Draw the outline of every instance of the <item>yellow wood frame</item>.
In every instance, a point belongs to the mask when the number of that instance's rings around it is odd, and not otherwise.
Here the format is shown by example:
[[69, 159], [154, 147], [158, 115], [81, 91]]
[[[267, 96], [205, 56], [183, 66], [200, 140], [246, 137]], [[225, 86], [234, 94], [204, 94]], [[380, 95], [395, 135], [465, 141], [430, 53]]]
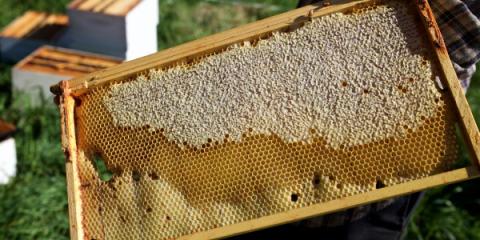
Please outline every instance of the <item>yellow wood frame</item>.
[[[62, 144], [66, 159], [66, 165], [71, 239], [83, 239], [81, 193], [77, 169], [76, 142], [74, 114], [75, 97], [86, 93], [93, 88], [115, 81], [127, 80], [153, 68], [162, 68], [182, 62], [190, 62], [201, 56], [220, 51], [232, 44], [269, 36], [272, 32], [287, 30], [313, 18], [322, 16], [337, 12], [343, 12], [376, 2], [376, 0], [358, 0], [335, 5], [310, 5], [243, 26], [168, 49], [152, 55], [118, 65], [114, 67], [71, 80], [62, 82], [52, 87], [52, 92], [56, 93], [62, 117]], [[427, 0], [410, 0], [415, 2], [419, 14], [431, 43], [442, 74], [442, 80], [453, 98], [457, 112], [460, 126], [466, 143], [469, 148], [472, 162], [472, 166], [451, 171], [397, 185], [391, 186], [365, 193], [276, 214], [182, 237], [179, 239], [208, 239], [225, 237], [299, 220], [368, 203], [423, 190], [428, 188], [479, 177], [480, 137], [474, 118], [454, 70], [439, 29]]]

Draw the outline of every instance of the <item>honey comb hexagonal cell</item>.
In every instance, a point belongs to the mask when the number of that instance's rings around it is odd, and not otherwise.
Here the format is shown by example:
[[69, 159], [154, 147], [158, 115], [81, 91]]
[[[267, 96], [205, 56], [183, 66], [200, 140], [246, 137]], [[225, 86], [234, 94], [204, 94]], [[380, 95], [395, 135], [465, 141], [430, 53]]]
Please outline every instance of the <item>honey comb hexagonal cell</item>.
[[[454, 107], [449, 95], [437, 88], [434, 79], [440, 74], [433, 59], [425, 33], [410, 3], [394, 0], [379, 2], [369, 6], [344, 13], [335, 13], [314, 19], [291, 31], [273, 33], [267, 38], [230, 46], [226, 50], [200, 58], [189, 64], [156, 69], [132, 79], [104, 85], [77, 97], [81, 102], [74, 110], [83, 218], [81, 224], [86, 237], [92, 239], [170, 239], [363, 193], [436, 174], [450, 169], [457, 156]], [[114, 176], [108, 181], [102, 181], [94, 164], [95, 158], [101, 158]]]

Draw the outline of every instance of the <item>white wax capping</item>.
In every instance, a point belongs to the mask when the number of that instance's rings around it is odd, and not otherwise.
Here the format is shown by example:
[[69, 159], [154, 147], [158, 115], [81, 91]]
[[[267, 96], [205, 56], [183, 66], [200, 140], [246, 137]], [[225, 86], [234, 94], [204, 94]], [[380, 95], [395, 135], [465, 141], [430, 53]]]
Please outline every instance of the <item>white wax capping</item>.
[[333, 148], [367, 143], [406, 134], [405, 128], [415, 129], [422, 124], [422, 118], [434, 117], [437, 107], [436, 98], [441, 97], [434, 83], [431, 63], [425, 59], [426, 53], [414, 17], [400, 1], [395, 4], [383, 5], [358, 14], [335, 14], [319, 18], [292, 32], [275, 34], [269, 39], [260, 41], [255, 47], [248, 44], [233, 46], [225, 52], [211, 56], [190, 67], [175, 67], [164, 71], [152, 70], [148, 76], [141, 76], [130, 82], [113, 85], [104, 102], [116, 125], [122, 127], [141, 127], [148, 126], [153, 129], [163, 129], [166, 137], [180, 144], [186, 142], [192, 146], [200, 146], [209, 140], [222, 141], [227, 134], [231, 140], [241, 141], [242, 135], [250, 128], [253, 134], [275, 134], [287, 142], [309, 142], [312, 138], [311, 128]]

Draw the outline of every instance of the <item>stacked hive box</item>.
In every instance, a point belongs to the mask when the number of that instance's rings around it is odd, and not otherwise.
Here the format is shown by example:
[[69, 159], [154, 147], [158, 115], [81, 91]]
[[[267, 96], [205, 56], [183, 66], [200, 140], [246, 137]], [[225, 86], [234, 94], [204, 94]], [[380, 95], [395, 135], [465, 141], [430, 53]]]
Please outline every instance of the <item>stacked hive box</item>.
[[76, 49], [108, 55], [128, 60], [151, 54], [157, 51], [157, 39], [158, 9], [158, 0], [153, 0], [75, 0], [68, 6], [68, 15], [70, 19], [70, 26], [60, 41], [60, 45], [64, 47]]
[[42, 45], [47, 44], [55, 44], [68, 25], [68, 17], [64, 15], [57, 15], [44, 13], [40, 12], [28, 11], [5, 28], [0, 34], [0, 56], [2, 61], [12, 62], [16, 62], [22, 59]]
[[33, 98], [33, 102], [38, 102], [40, 95], [49, 96], [49, 87], [59, 81], [81, 76], [93, 72], [119, 64], [121, 60], [109, 57], [59, 48], [45, 46], [38, 49], [30, 55], [21, 61], [12, 68], [12, 85], [15, 90], [20, 90], [28, 93]]
[[13, 125], [6, 122], [0, 119], [0, 184], [4, 184], [8, 183], [11, 178], [15, 176], [16, 172], [16, 163], [17, 161], [16, 156], [15, 141], [12, 135], [15, 131], [15, 127]]
[[[309, 6], [168, 50], [60, 84], [63, 144], [66, 157], [72, 237], [82, 239], [200, 239], [217, 238], [301, 219], [450, 182], [463, 180], [479, 175], [475, 167], [451, 170], [457, 156], [456, 125], [461, 126], [474, 162], [478, 164], [480, 136], [477, 127], [447, 55], [445, 47], [427, 2], [363, 0], [325, 7]], [[113, 174], [112, 179], [102, 179], [96, 162], [102, 161]]]

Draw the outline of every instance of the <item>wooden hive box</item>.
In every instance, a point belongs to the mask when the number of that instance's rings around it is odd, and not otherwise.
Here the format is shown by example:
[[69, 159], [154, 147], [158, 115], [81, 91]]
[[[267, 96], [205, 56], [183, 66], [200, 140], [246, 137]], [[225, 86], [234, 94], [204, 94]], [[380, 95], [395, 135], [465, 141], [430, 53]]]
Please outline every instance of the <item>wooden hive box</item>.
[[21, 61], [16, 64], [12, 69], [12, 89], [28, 93], [31, 97], [33, 103], [39, 103], [40, 94], [46, 97], [52, 96], [49, 91], [50, 86], [60, 81], [82, 76], [86, 74], [116, 65], [122, 62], [121, 60], [105, 56], [78, 51], [48, 46], [43, 46], [38, 49]]
[[16, 175], [16, 165], [17, 161], [15, 141], [13, 135], [16, 130], [15, 126], [0, 119], [0, 152], [1, 156], [0, 161], [0, 184], [7, 184], [11, 178]]
[[[478, 177], [480, 138], [477, 126], [452, 66], [441, 35], [428, 3], [424, 1], [380, 1], [362, 0], [326, 6], [311, 5], [195, 41], [56, 85], [52, 89], [58, 95], [62, 120], [62, 136], [67, 172], [71, 235], [73, 239], [207, 239], [220, 238], [299, 220], [441, 185]], [[469, 148], [472, 165], [455, 168], [459, 141], [464, 141]], [[102, 164], [111, 172], [111, 177], [104, 178]]]
[[66, 33], [61, 39], [60, 44], [64, 47], [76, 49], [108, 55], [124, 59], [129, 60], [150, 54], [157, 51], [157, 29], [159, 14], [158, 0], [108, 0], [104, 1], [94, 0], [76, 0], [71, 2], [68, 6], [67, 12], [70, 19], [70, 26]]
[[16, 62], [22, 59], [39, 47], [46, 44], [55, 44], [68, 25], [68, 17], [64, 15], [49, 14], [42, 12], [28, 11], [16, 19], [0, 32], [0, 57], [3, 62]]

